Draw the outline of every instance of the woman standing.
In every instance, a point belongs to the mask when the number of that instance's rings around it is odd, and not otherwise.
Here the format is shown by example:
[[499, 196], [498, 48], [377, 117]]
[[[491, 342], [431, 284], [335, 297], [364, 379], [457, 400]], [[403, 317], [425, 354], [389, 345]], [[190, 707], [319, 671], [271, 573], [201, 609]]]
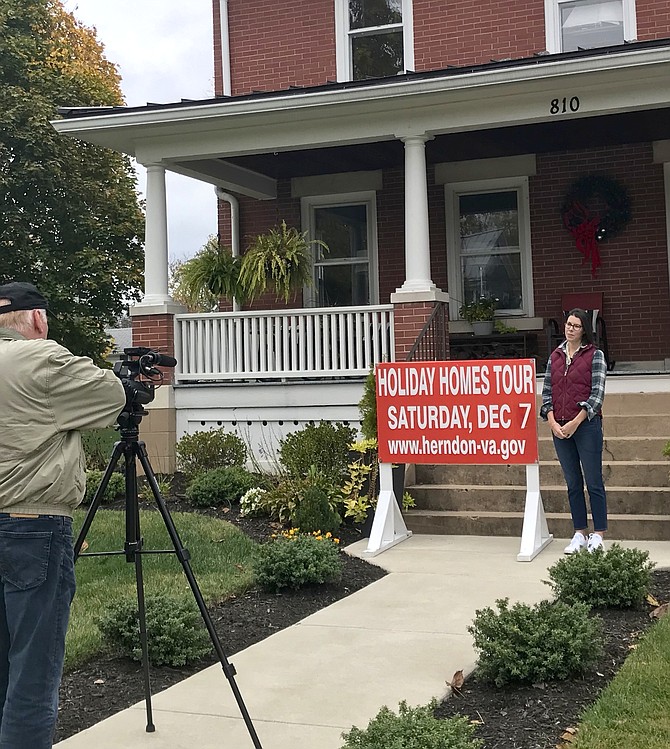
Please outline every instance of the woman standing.
[[[564, 553], [572, 554], [586, 547], [589, 552], [604, 548], [603, 536], [607, 528], [606, 496], [602, 476], [602, 459], [603, 439], [601, 410], [603, 402], [607, 367], [603, 353], [595, 345], [589, 313], [581, 309], [574, 309], [569, 312], [565, 326], [565, 340], [551, 353], [547, 366], [542, 397], [541, 415], [551, 427], [555, 449], [567, 484], [569, 502], [575, 533]], [[594, 532], [588, 535], [587, 511], [584, 490], [584, 479], [588, 489]]]

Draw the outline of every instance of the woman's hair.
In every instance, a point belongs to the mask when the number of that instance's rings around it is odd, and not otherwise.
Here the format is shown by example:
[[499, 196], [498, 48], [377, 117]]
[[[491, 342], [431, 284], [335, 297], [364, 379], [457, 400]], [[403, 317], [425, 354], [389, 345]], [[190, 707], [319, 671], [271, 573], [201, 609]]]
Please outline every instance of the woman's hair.
[[580, 308], [571, 309], [566, 317], [566, 323], [569, 316], [577, 317], [582, 325], [582, 343], [593, 344], [595, 345], [595, 340], [592, 325], [591, 313], [588, 312]]

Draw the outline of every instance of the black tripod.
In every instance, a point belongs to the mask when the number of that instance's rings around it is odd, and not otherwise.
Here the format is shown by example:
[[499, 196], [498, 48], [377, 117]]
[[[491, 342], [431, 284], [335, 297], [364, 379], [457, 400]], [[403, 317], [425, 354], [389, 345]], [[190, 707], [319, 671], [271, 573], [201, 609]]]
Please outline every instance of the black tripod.
[[[142, 417], [148, 413], [138, 403], [130, 403], [118, 418], [121, 439], [115, 443], [111, 457], [91, 504], [74, 547], [75, 560], [80, 556], [126, 555], [126, 561], [135, 565], [140, 634], [142, 653], [147, 721], [146, 732], [155, 731], [152, 714], [145, 603], [142, 567], [142, 554], [175, 553], [180, 562], [226, 677], [229, 682], [255, 749], [262, 748], [234, 677], [236, 673], [234, 666], [227, 659], [189, 562], [190, 555], [183, 545], [162, 496], [148, 458], [145, 443], [139, 440], [139, 425]], [[125, 514], [126, 532], [124, 550], [81, 554], [82, 545], [103, 497], [111, 476], [121, 456], [125, 458]], [[137, 485], [137, 470], [136, 459], [140, 462], [173, 545], [173, 550], [143, 550], [143, 540], [140, 533], [140, 524]]]

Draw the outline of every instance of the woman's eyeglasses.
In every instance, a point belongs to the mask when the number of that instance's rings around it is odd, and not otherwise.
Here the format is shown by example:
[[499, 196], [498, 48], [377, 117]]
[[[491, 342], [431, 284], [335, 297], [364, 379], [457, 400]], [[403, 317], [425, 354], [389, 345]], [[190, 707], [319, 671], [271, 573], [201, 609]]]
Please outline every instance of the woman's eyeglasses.
[[575, 330], [579, 330], [583, 328], [584, 327], [580, 324], [575, 324], [570, 322], [566, 322], [565, 327], [571, 329]]

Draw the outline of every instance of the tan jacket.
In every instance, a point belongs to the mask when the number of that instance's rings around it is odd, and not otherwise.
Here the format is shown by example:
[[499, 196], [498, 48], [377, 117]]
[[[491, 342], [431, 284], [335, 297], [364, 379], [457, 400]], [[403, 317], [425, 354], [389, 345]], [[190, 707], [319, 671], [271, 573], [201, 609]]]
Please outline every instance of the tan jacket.
[[103, 370], [94, 365], [90, 358], [73, 356], [68, 350], [52, 340], [27, 340], [13, 330], [0, 328], [0, 512], [8, 512], [72, 516], [72, 511], [83, 499], [85, 488], [85, 462], [79, 430], [110, 426], [114, 422], [125, 402], [125, 393], [120, 381], [111, 370]]

